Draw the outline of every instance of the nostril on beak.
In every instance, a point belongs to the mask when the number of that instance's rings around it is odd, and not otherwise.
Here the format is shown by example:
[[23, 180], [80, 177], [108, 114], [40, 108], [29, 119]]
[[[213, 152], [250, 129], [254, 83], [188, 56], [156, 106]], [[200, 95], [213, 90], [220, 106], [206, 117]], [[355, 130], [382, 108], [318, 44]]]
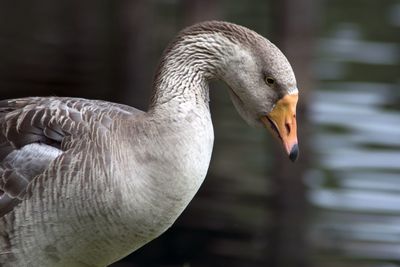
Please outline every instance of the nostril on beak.
[[286, 130], [288, 135], [290, 134], [291, 130], [290, 124], [289, 123], [285, 123]]

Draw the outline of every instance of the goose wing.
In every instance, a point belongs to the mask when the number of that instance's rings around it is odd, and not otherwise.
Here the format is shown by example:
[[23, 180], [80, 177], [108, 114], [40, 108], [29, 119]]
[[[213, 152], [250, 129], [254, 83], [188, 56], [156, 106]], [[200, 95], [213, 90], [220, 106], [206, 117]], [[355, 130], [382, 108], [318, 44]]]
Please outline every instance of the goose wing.
[[71, 149], [75, 149], [79, 145], [82, 150], [89, 141], [96, 142], [95, 138], [101, 138], [101, 134], [110, 127], [115, 117], [130, 116], [143, 112], [132, 107], [103, 101], [74, 98], [61, 98], [53, 97], [49, 98], [33, 97], [27, 98], [0, 101], [0, 218], [9, 212], [24, 199], [29, 196], [29, 186], [35, 179], [43, 174], [55, 160]]

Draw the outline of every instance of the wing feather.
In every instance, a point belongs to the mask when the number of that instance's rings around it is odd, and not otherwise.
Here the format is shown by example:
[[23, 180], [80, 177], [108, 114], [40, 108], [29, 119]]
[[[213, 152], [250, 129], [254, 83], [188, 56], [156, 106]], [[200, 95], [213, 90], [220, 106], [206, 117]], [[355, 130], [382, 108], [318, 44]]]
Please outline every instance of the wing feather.
[[[33, 97], [27, 98], [0, 101], [0, 218], [11, 211], [21, 201], [28, 196], [27, 190], [32, 182], [49, 168], [50, 164], [70, 149], [88, 145], [80, 142], [83, 136], [90, 134], [92, 139], [101, 138], [117, 117], [134, 115], [143, 112], [131, 107], [97, 100], [89, 100], [77, 98], [61, 98], [53, 97], [49, 98]], [[60, 162], [65, 160], [61, 158]]]

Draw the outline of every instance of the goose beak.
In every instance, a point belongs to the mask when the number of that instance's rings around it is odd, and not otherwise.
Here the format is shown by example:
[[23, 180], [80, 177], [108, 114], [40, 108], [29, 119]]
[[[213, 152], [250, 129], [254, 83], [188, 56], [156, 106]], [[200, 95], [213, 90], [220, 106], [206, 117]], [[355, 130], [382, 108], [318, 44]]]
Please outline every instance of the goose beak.
[[290, 159], [294, 162], [298, 157], [299, 153], [297, 137], [296, 109], [298, 98], [298, 93], [294, 94], [287, 94], [277, 102], [272, 111], [267, 115], [260, 118], [262, 122], [272, 133], [276, 137], [280, 139]]

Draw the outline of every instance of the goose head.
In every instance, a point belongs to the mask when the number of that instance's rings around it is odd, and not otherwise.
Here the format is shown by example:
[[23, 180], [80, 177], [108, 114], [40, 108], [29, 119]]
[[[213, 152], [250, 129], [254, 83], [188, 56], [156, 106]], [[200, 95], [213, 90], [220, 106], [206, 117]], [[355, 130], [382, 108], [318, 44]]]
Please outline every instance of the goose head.
[[[234, 105], [243, 119], [251, 125], [267, 127], [281, 142], [289, 157], [293, 161], [297, 159], [298, 153], [296, 121], [296, 108], [298, 97], [298, 91], [295, 76], [287, 59], [277, 47], [265, 38], [250, 29], [231, 23], [215, 21], [208, 21], [191, 26], [183, 30], [164, 52], [155, 80], [155, 88], [168, 88], [168, 90], [156, 90], [152, 104], [168, 102], [173, 96], [179, 86], [173, 86], [174, 90], [170, 89], [169, 84], [177, 84], [177, 79], [182, 87], [201, 80], [197, 75], [209, 79], [216, 78], [224, 81], [228, 85], [230, 94]], [[192, 93], [196, 96], [206, 94], [198, 93]], [[188, 92], [192, 91], [183, 89], [179, 91]]]
[[279, 139], [292, 162], [296, 160], [299, 154], [297, 136], [296, 111], [296, 107], [298, 99], [298, 91], [294, 74], [291, 65], [281, 51], [272, 43], [260, 35], [244, 27], [239, 26], [231, 34], [233, 35], [232, 42], [228, 56], [224, 57], [224, 63], [220, 73], [221, 79], [227, 83], [230, 89], [229, 92], [234, 105], [241, 116], [248, 124], [256, 126], [263, 126], [267, 128], [271, 131], [272, 135]]

